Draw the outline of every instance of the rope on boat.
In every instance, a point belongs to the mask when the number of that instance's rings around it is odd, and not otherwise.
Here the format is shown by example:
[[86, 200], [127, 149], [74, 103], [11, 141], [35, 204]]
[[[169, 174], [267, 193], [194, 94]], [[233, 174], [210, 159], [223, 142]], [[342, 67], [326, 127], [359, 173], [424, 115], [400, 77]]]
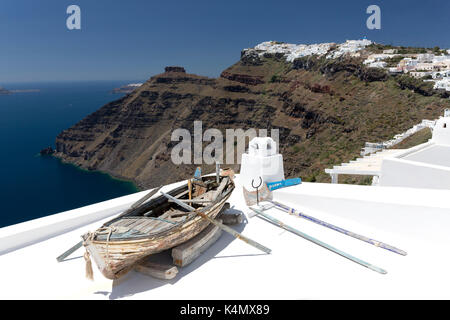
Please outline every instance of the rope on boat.
[[[96, 235], [101, 234], [105, 234], [103, 233], [108, 232], [106, 242], [106, 255], [108, 260], [109, 258], [109, 242], [111, 234], [115, 231], [115, 227], [102, 227], [93, 233], [89, 232], [86, 239], [85, 243], [93, 241]], [[93, 275], [92, 262], [90, 258], [90, 255], [87, 248], [86, 249], [84, 256], [86, 263], [85, 270], [86, 268], [86, 278], [90, 280], [93, 280]]]
[[108, 260], [109, 258], [109, 243], [112, 232], [116, 231], [116, 228], [114, 227], [109, 226], [105, 227], [102, 227], [100, 228], [92, 234], [90, 240], [93, 240], [96, 235], [107, 233], [106, 242], [106, 256]]
[[84, 256], [85, 262], [86, 260], [86, 278], [90, 280], [93, 280], [93, 274], [92, 263], [90, 257], [90, 255], [87, 249], [86, 250]]

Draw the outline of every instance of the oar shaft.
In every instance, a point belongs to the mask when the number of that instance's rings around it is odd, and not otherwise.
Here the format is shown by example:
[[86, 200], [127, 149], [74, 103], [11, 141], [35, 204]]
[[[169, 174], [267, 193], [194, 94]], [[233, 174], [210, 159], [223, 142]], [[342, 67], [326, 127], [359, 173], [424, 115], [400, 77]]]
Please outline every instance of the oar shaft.
[[196, 211], [200, 216], [206, 219], [226, 232], [241, 240], [254, 247], [268, 254], [270, 254], [272, 250], [268, 248], [251, 239], [246, 237], [227, 226], [211, 218], [205, 214], [201, 212]]
[[63, 260], [74, 252], [82, 246], [83, 242], [84, 241], [81, 241], [75, 245], [59, 256], [57, 257], [57, 261], [59, 262], [63, 261]]
[[241, 240], [254, 247], [268, 254], [272, 251], [268, 248], [251, 239], [248, 238], [237, 232], [231, 228], [211, 218], [205, 214], [199, 211], [185, 203], [165, 193], [161, 192], [164, 196], [176, 203], [182, 207], [190, 211], [194, 212], [210, 222], [217, 226], [224, 231], [232, 235], [236, 238]]
[[163, 186], [158, 186], [160, 187], [155, 188], [152, 190], [147, 194], [137, 201], [131, 206], [129, 210], [131, 209], [135, 209], [136, 208], [148, 199], [158, 192], [162, 187]]
[[404, 251], [395, 247], [377, 240], [372, 239], [362, 235], [355, 233], [334, 225], [313, 217], [305, 214], [295, 209], [289, 207], [276, 201], [270, 200], [266, 200], [275, 205], [275, 207], [283, 211], [296, 216], [303, 218], [312, 222], [323, 226], [346, 235], [368, 243], [373, 245], [404, 256], [408, 254]]
[[258, 217], [259, 217], [265, 221], [272, 223], [303, 238], [316, 244], [331, 251], [348, 259], [356, 263], [382, 274], [388, 273], [385, 270], [366, 262], [351, 255], [333, 247], [298, 230], [288, 225], [287, 225], [273, 217], [259, 210], [253, 208], [249, 208], [256, 212]]

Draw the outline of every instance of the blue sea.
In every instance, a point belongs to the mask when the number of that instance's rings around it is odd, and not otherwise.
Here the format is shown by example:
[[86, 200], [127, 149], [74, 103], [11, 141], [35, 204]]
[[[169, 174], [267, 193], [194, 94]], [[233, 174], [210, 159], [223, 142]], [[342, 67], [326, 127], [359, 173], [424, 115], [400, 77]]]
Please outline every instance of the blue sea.
[[32, 83], [10, 84], [0, 84], [8, 90], [39, 89], [40, 92], [17, 93], [10, 95], [0, 95], [0, 165], [1, 171], [0, 200], [0, 227], [6, 226], [68, 210], [132, 193], [138, 191], [133, 183], [114, 179], [103, 173], [86, 171], [69, 164], [64, 164], [51, 156], [40, 156], [39, 151], [48, 146], [54, 147], [56, 136], [63, 130], [69, 127], [107, 103], [123, 96], [123, 94], [112, 94], [111, 90], [133, 81], [98, 81], [90, 82]]

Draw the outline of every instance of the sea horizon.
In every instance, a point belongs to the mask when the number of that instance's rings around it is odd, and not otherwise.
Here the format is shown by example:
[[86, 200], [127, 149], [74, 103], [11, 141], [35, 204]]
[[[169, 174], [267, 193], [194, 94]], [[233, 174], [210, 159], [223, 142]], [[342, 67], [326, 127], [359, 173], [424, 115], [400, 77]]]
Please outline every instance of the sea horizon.
[[56, 137], [61, 131], [70, 127], [89, 114], [97, 110], [105, 104], [120, 98], [124, 95], [110, 92], [115, 88], [137, 80], [88, 80], [84, 81], [27, 82], [11, 83], [6, 88], [6, 83], [0, 83], [7, 89], [38, 89], [40, 92], [26, 92], [0, 96], [0, 140], [3, 146], [0, 152], [3, 171], [3, 182], [0, 188], [0, 195], [4, 209], [0, 217], [0, 228], [38, 218], [136, 192], [139, 188], [131, 181], [126, 181], [98, 171], [89, 171], [51, 156], [41, 156], [39, 151], [49, 146], [54, 147]]

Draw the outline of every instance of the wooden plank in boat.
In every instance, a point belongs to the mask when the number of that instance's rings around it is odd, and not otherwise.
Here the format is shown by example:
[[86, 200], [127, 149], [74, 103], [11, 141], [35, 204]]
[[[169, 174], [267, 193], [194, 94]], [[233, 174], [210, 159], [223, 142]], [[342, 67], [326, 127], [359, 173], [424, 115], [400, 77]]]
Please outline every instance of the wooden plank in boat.
[[179, 210], [170, 210], [172, 211], [168, 212], [168, 218], [173, 219], [173, 218], [178, 216], [180, 217], [185, 216], [190, 213]]
[[149, 231], [155, 228], [156, 225], [160, 223], [160, 221], [154, 220], [152, 221], [154, 222], [148, 225], [140, 231], [146, 234], [149, 234]]
[[226, 177], [222, 179], [221, 183], [215, 191], [213, 196], [211, 200], [214, 201], [221, 195], [225, 187], [227, 186], [229, 178], [227, 177]]
[[214, 243], [218, 240], [222, 233], [222, 230], [218, 227], [210, 223], [204, 230], [194, 237], [188, 241], [172, 249], [172, 253], [173, 263], [177, 266], [182, 267], [186, 266], [195, 260], [199, 255], [205, 251]]
[[156, 222], [152, 219], [142, 219], [142, 221], [138, 224], [134, 225], [133, 228], [143, 233], [145, 233], [144, 229], [151, 225], [155, 223]]
[[178, 269], [176, 266], [147, 261], [145, 261], [136, 265], [135, 268], [136, 271], [152, 277], [164, 280], [169, 280], [175, 278], [178, 273]]
[[168, 218], [168, 220], [173, 222], [175, 223], [179, 223], [186, 220], [187, 219], [187, 215], [181, 215], [183, 216], [173, 217]]
[[212, 201], [213, 198], [215, 194], [215, 190], [211, 190], [207, 192], [206, 192], [199, 196], [193, 199], [196, 200], [205, 200]]
[[189, 193], [189, 190], [187, 190], [181, 193], [176, 196], [175, 197], [175, 198], [179, 198]]
[[158, 224], [156, 227], [152, 228], [148, 231], [145, 233], [150, 235], [159, 233], [164, 231], [174, 226], [174, 224], [161, 221], [162, 222], [158, 222]]
[[127, 224], [130, 224], [130, 222], [124, 219], [123, 219], [116, 221], [111, 224], [110, 226], [115, 227], [123, 227]]
[[139, 218], [138, 219], [134, 219], [133, 223], [127, 226], [128, 228], [133, 229], [139, 230], [140, 226], [141, 226], [149, 221], [147, 220], [151, 220], [152, 219]]
[[156, 218], [159, 218], [154, 220], [152, 219], [154, 222], [154, 223], [149, 225], [145, 228], [142, 231], [142, 232], [147, 233], [154, 233], [155, 230], [159, 232], [158, 230], [162, 228], [167, 228], [173, 226], [173, 224], [159, 219], [163, 219], [165, 220], [170, 217], [170, 212], [165, 212], [164, 214]]
[[[128, 227], [135, 222], [135, 218], [124, 218], [120, 220], [119, 219], [120, 226], [124, 227]], [[118, 225], [113, 225], [116, 226]]]

